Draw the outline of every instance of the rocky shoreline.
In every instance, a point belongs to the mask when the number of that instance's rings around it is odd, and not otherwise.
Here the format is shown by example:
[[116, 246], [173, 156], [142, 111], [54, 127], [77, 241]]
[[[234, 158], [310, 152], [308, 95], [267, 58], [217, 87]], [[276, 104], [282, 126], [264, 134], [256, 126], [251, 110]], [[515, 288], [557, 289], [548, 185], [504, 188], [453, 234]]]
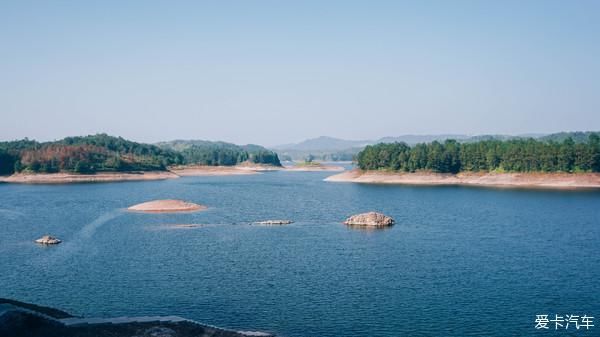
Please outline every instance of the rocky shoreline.
[[104, 182], [127, 181], [139, 181], [160, 180], [180, 178], [178, 175], [168, 171], [146, 171], [142, 172], [107, 172], [91, 174], [61, 173], [38, 173], [34, 174], [20, 173], [4, 177], [0, 177], [0, 182], [12, 183], [35, 184], [53, 184], [76, 183], [95, 183]]
[[468, 172], [452, 174], [424, 172], [406, 173], [379, 171], [372, 171], [352, 170], [331, 176], [323, 180], [330, 182], [351, 182], [356, 183], [379, 184], [422, 185], [458, 185], [515, 188], [537, 188], [560, 189], [591, 189], [600, 188], [600, 173], [472, 173]]

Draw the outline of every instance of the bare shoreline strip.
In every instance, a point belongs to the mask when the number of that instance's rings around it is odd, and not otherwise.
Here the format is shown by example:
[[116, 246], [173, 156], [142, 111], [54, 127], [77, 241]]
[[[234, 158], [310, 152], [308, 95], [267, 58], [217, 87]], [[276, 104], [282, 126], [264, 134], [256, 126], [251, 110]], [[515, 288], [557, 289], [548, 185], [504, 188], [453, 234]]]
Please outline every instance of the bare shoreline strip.
[[294, 172], [315, 171], [342, 171], [345, 169], [341, 166], [321, 165], [310, 166], [308, 165], [287, 166], [279, 167], [270, 165], [250, 164], [242, 164], [234, 166], [215, 166], [197, 165], [175, 166], [169, 168], [170, 171], [180, 176], [216, 176], [239, 175], [248, 175], [259, 174], [263, 172], [274, 171], [290, 171]]
[[216, 166], [194, 165], [178, 166], [170, 167], [168, 171], [121, 172], [103, 172], [92, 174], [79, 174], [66, 172], [52, 173], [19, 173], [8, 176], [0, 177], [0, 182], [11, 183], [34, 184], [54, 184], [77, 183], [93, 183], [127, 181], [143, 181], [173, 179], [185, 176], [219, 176], [242, 175], [251, 175], [258, 174], [269, 171], [289, 171], [293, 172], [310, 171], [343, 171], [344, 167], [327, 165], [311, 166], [294, 166], [278, 167], [270, 165], [250, 164], [242, 164], [234, 166]]
[[250, 175], [257, 174], [264, 169], [260, 167], [240, 166], [216, 166], [194, 165], [190, 165], [186, 166], [177, 166], [168, 168], [171, 172], [180, 176], [217, 176], [240, 175]]
[[173, 167], [166, 171], [121, 172], [103, 172], [92, 174], [79, 174], [66, 172], [52, 173], [22, 173], [14, 174], [10, 176], [0, 177], [0, 182], [11, 183], [36, 184], [54, 184], [77, 183], [89, 183], [129, 181], [147, 181], [154, 180], [175, 179], [181, 176], [213, 176], [244, 175], [257, 174], [263, 171], [282, 169], [277, 167], [256, 165], [254, 166], [245, 165], [233, 166], [206, 166], [195, 165], [191, 166], [183, 166]]
[[331, 176], [323, 180], [330, 182], [346, 182], [376, 184], [428, 185], [460, 185], [517, 188], [538, 188], [561, 189], [591, 189], [600, 188], [600, 173], [467, 173], [451, 174], [422, 172], [408, 173], [377, 171], [369, 171], [353, 170]]
[[73, 183], [96, 182], [136, 181], [173, 179], [180, 177], [172, 172], [164, 171], [148, 171], [146, 172], [105, 172], [93, 174], [58, 173], [38, 174], [29, 174], [21, 173], [2, 178], [0, 178], [0, 181], [8, 183], [41, 184], [54, 184]]

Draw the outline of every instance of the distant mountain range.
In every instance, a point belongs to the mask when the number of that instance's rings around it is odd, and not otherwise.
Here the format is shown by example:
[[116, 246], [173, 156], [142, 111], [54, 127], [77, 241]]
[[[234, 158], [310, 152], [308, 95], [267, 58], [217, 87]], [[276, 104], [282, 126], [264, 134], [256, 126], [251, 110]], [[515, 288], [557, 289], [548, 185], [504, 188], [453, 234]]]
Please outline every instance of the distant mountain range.
[[475, 135], [453, 134], [427, 135], [404, 135], [392, 137], [385, 137], [374, 140], [348, 140], [325, 136], [305, 140], [299, 143], [287, 144], [272, 147], [272, 150], [276, 151], [281, 159], [286, 160], [303, 160], [308, 158], [317, 160], [334, 161], [341, 160], [345, 161], [350, 160], [366, 146], [379, 143], [384, 143], [403, 142], [409, 145], [414, 145], [420, 143], [429, 143], [435, 141], [444, 141], [448, 139], [453, 139], [462, 142], [473, 142], [485, 140], [507, 140], [514, 139], [533, 138], [546, 141], [563, 141], [570, 137], [576, 142], [586, 142], [590, 134], [595, 132], [561, 132], [552, 134], [490, 135]]
[[271, 149], [280, 152], [306, 152], [340, 151], [352, 149], [360, 149], [368, 145], [379, 143], [383, 143], [404, 142], [410, 145], [420, 143], [425, 143], [435, 141], [442, 141], [447, 139], [466, 140], [471, 136], [454, 134], [446, 135], [405, 135], [394, 137], [385, 137], [375, 140], [348, 140], [325, 136], [305, 140], [301, 142], [276, 146]]
[[356, 147], [363, 147], [370, 144], [373, 144], [373, 141], [365, 140], [347, 140], [324, 136], [305, 140], [299, 143], [281, 145], [273, 147], [274, 150], [288, 150], [309, 151], [314, 150], [318, 151], [327, 150], [343, 150]]

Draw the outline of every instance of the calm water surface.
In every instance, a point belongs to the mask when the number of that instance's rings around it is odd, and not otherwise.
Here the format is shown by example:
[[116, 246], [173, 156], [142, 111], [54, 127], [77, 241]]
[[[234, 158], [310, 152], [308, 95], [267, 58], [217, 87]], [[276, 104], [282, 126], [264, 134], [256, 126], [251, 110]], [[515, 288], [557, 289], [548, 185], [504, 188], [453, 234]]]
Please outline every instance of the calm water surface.
[[[340, 336], [483, 336], [567, 335], [534, 329], [535, 314], [587, 314], [596, 317], [596, 327], [576, 335], [600, 335], [600, 191], [509, 190], [456, 187], [420, 187], [365, 185], [322, 182], [328, 173], [273, 172], [254, 176], [190, 177], [166, 181], [63, 185], [0, 185], [0, 296], [57, 307], [78, 315], [90, 316], [153, 315], [178, 315], [227, 328], [269, 331], [287, 337]], [[183, 214], [140, 214], [123, 211], [130, 205], [154, 199], [184, 199], [210, 206], [209, 211]], [[351, 214], [375, 209], [395, 217], [397, 225], [389, 229], [372, 231], [348, 228], [339, 223]], [[44, 248], [31, 242], [47, 232], [64, 240], [62, 245]], [[275, 227], [248, 225], [254, 221], [280, 218], [296, 220], [295, 224]], [[195, 229], [169, 229], [171, 224], [203, 224]]]

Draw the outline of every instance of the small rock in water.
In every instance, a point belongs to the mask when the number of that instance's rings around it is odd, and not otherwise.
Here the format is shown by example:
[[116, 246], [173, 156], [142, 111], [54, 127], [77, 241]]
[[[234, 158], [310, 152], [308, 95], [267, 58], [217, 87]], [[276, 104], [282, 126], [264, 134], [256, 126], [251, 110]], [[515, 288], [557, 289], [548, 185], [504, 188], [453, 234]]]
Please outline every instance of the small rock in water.
[[394, 224], [394, 219], [390, 217], [380, 213], [374, 212], [367, 212], [369, 213], [364, 213], [352, 216], [347, 219], [344, 224], [352, 226], [360, 226], [377, 227], [381, 227], [390, 226]]
[[290, 224], [294, 222], [290, 220], [265, 220], [267, 221], [263, 221], [255, 222], [255, 224], [268, 225], [279, 225]]
[[46, 235], [34, 241], [37, 243], [44, 244], [58, 244], [62, 242], [61, 240], [55, 237], [48, 235]]

